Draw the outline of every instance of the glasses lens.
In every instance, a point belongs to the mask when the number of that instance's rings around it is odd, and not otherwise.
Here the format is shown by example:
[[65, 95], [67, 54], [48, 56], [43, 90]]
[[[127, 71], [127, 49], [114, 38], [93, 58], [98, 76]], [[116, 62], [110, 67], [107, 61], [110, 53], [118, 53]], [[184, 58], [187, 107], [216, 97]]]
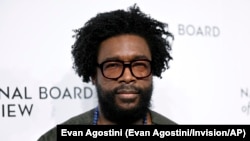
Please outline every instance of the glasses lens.
[[151, 73], [151, 66], [150, 61], [146, 60], [138, 60], [133, 62], [129, 64], [124, 64], [123, 62], [117, 61], [111, 61], [105, 62], [101, 65], [103, 74], [106, 78], [115, 79], [116, 79], [123, 75], [122, 74], [125, 68], [123, 67], [127, 66], [130, 67], [131, 72], [132, 70], [131, 74], [137, 78], [141, 78], [149, 76]]
[[131, 64], [132, 71], [135, 77], [141, 78], [146, 77], [151, 73], [151, 66], [149, 61], [136, 61]]
[[119, 62], [105, 62], [103, 65], [103, 73], [105, 77], [110, 78], [116, 78], [120, 76], [122, 72], [123, 68], [123, 63]]

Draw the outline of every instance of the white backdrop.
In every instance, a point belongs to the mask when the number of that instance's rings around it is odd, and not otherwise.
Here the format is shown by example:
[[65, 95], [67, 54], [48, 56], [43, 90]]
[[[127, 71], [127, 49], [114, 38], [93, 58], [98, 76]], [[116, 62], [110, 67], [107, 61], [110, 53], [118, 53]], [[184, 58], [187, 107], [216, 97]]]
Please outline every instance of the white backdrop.
[[250, 124], [250, 54], [250, 45], [249, 41], [250, 33], [250, 1], [244, 0], [164, 0], [118, 0], [93, 1], [87, 0], [65, 0], [55, 1], [45, 0], [41, 1], [35, 0], [10, 0], [6, 1], [0, 0], [0, 141], [13, 141], [17, 140], [34, 141], [43, 133], [57, 124], [73, 116], [90, 109], [96, 106], [96, 96], [94, 88], [91, 84], [82, 83], [80, 78], [76, 75], [72, 68], [71, 47], [74, 41], [72, 30], [83, 26], [86, 21], [100, 12], [105, 12], [118, 9], [125, 9], [135, 3], [146, 13], [154, 18], [169, 24], [169, 29], [175, 36], [172, 53], [174, 60], [170, 62], [170, 69], [163, 73], [163, 79], [155, 78], [155, 83], [152, 108], [180, 124]]

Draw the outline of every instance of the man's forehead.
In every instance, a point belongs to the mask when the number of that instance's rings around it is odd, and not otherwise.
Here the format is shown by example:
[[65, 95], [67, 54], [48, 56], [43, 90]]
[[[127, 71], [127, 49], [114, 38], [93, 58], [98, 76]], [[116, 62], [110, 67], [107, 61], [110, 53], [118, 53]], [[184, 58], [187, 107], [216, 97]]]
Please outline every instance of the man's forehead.
[[141, 58], [146, 59], [151, 59], [151, 55], [150, 50], [147, 43], [142, 37], [134, 35], [124, 35], [122, 36], [113, 37], [109, 39], [108, 39], [101, 43], [98, 54], [98, 60], [101, 59], [101, 60], [108, 59], [117, 59], [121, 60], [128, 59], [126, 60], [139, 59]]
[[146, 60], [144, 59], [148, 60], [152, 60], [151, 59], [149, 56], [143, 55], [136, 55], [132, 56], [111, 56], [113, 57], [109, 56], [105, 58], [102, 58], [101, 62], [102, 60], [102, 62], [107, 61], [127, 61], [142, 60]]

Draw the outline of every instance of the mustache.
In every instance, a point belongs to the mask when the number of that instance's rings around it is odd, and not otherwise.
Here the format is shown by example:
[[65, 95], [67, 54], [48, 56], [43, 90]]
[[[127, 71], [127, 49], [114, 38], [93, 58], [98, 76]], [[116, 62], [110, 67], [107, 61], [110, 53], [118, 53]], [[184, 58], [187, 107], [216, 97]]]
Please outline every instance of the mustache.
[[122, 85], [114, 89], [114, 93], [116, 94], [127, 93], [140, 94], [140, 88], [134, 87], [136, 86], [128, 85]]

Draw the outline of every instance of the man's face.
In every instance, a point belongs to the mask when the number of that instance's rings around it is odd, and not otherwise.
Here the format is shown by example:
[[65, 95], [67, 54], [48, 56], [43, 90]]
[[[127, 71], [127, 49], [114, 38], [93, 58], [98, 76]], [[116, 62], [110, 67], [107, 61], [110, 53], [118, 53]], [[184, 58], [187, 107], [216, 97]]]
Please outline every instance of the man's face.
[[[131, 123], [141, 118], [145, 115], [149, 107], [152, 93], [152, 77], [151, 73], [148, 77], [142, 78], [137, 78], [131, 74], [130, 68], [126, 67], [123, 73], [119, 78], [115, 79], [109, 79], [103, 76], [101, 69], [98, 69], [96, 75], [95, 80], [99, 101], [100, 106], [104, 116], [110, 120], [118, 123], [122, 122], [127, 121], [127, 123]], [[142, 37], [134, 35], [129, 35], [121, 35], [109, 38], [103, 41], [100, 45], [100, 47], [97, 60], [99, 65], [105, 61], [121, 61], [128, 62], [136, 60], [151, 60], [151, 54], [147, 43]]]

